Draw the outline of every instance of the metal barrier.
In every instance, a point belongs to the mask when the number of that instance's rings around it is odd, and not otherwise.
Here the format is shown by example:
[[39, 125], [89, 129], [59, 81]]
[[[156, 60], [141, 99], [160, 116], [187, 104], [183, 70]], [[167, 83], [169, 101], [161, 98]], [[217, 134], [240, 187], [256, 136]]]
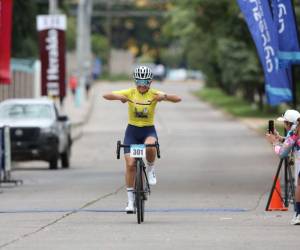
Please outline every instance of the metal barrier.
[[12, 179], [11, 172], [11, 151], [10, 132], [10, 128], [7, 126], [3, 126], [5, 127], [0, 127], [0, 184], [3, 183], [13, 183], [16, 185], [23, 182], [21, 181], [23, 180], [16, 180]]

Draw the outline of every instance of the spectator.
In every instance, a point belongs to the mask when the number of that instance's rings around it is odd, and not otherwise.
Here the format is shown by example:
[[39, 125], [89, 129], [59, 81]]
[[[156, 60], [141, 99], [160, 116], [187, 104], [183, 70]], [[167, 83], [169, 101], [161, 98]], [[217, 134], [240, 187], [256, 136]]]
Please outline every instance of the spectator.
[[78, 81], [76, 76], [75, 75], [71, 75], [69, 79], [69, 87], [72, 93], [73, 97], [75, 97], [76, 92], [78, 85]]
[[95, 80], [101, 76], [102, 70], [102, 62], [100, 58], [95, 58], [93, 65], [92, 72], [93, 80]]
[[296, 173], [295, 180], [296, 178], [295, 201], [295, 214], [290, 224], [296, 225], [300, 225], [300, 113], [295, 110], [287, 110], [281, 118], [280, 116], [277, 120], [284, 122], [284, 127], [288, 132], [287, 137], [283, 137], [279, 135], [279, 134], [276, 130], [274, 134], [266, 133], [266, 139], [273, 145], [275, 153], [281, 158], [286, 158], [291, 151], [293, 153], [295, 160], [295, 165]]
[[88, 75], [87, 74], [85, 84], [86, 98], [90, 97], [89, 96], [90, 89], [92, 84], [92, 76]]

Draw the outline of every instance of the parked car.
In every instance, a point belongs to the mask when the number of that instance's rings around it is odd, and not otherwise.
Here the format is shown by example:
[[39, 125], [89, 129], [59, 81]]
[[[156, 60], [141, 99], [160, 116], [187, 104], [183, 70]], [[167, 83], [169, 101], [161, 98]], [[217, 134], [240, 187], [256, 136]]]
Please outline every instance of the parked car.
[[167, 80], [181, 81], [190, 80], [188, 79], [194, 80], [204, 81], [204, 76], [202, 72], [198, 70], [190, 70], [182, 68], [177, 68], [179, 69], [169, 69], [167, 75]]
[[188, 79], [188, 74], [186, 69], [180, 68], [178, 69], [170, 69], [167, 74], [167, 80], [178, 81], [184, 81]]
[[156, 64], [153, 68], [152, 70], [153, 74], [153, 76], [154, 80], [163, 81], [166, 75], [166, 69], [164, 65], [162, 64]]
[[11, 154], [12, 161], [19, 161], [42, 160], [49, 162], [49, 169], [57, 169], [58, 165], [58, 160], [61, 159], [62, 168], [68, 168], [70, 165], [71, 143], [71, 123], [66, 115], [60, 116], [54, 101], [48, 98], [42, 98], [38, 99], [12, 99], [6, 100], [0, 103], [0, 126], [10, 126]]

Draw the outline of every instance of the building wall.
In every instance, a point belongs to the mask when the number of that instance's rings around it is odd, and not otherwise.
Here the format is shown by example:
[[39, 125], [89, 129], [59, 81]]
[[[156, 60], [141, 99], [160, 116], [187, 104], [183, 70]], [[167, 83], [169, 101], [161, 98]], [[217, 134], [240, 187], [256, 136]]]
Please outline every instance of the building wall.
[[114, 50], [114, 48], [111, 52], [110, 67], [110, 74], [113, 75], [124, 74], [128, 75], [132, 74], [132, 72], [134, 65], [134, 57], [129, 51], [123, 50]]

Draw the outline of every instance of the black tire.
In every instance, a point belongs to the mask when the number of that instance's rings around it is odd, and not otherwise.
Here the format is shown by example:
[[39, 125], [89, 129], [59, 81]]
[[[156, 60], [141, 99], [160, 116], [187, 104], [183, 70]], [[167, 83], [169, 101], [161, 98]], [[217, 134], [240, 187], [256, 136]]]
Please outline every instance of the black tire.
[[141, 204], [141, 212], [142, 210], [141, 215], [141, 222], [144, 222], [144, 212], [145, 202], [143, 198], [142, 197]]
[[53, 149], [54, 150], [50, 153], [49, 151], [50, 158], [48, 159], [49, 165], [49, 169], [57, 169], [58, 167], [59, 154], [58, 147], [58, 138], [55, 138], [55, 143], [52, 144], [54, 145], [51, 145]]
[[144, 222], [144, 215], [145, 199], [145, 194], [146, 196], [144, 185], [144, 175], [143, 170], [144, 166], [141, 166], [140, 171], [141, 169], [140, 174], [140, 178], [142, 182], [141, 195], [141, 199], [140, 204], [141, 202], [140, 206], [141, 204], [141, 222]]
[[57, 169], [58, 167], [58, 156], [56, 155], [52, 157], [49, 162], [49, 169]]
[[70, 166], [70, 153], [71, 149], [70, 146], [68, 146], [65, 152], [61, 154], [61, 160], [62, 168], [69, 168]]
[[142, 170], [142, 166], [140, 166], [141, 162], [139, 161], [137, 161], [136, 178], [135, 185], [136, 191], [135, 198], [137, 214], [137, 221], [139, 225], [144, 219], [144, 206], [143, 201], [144, 203], [143, 196], [143, 179], [142, 181], [143, 175], [141, 174], [143, 174], [141, 170]]

